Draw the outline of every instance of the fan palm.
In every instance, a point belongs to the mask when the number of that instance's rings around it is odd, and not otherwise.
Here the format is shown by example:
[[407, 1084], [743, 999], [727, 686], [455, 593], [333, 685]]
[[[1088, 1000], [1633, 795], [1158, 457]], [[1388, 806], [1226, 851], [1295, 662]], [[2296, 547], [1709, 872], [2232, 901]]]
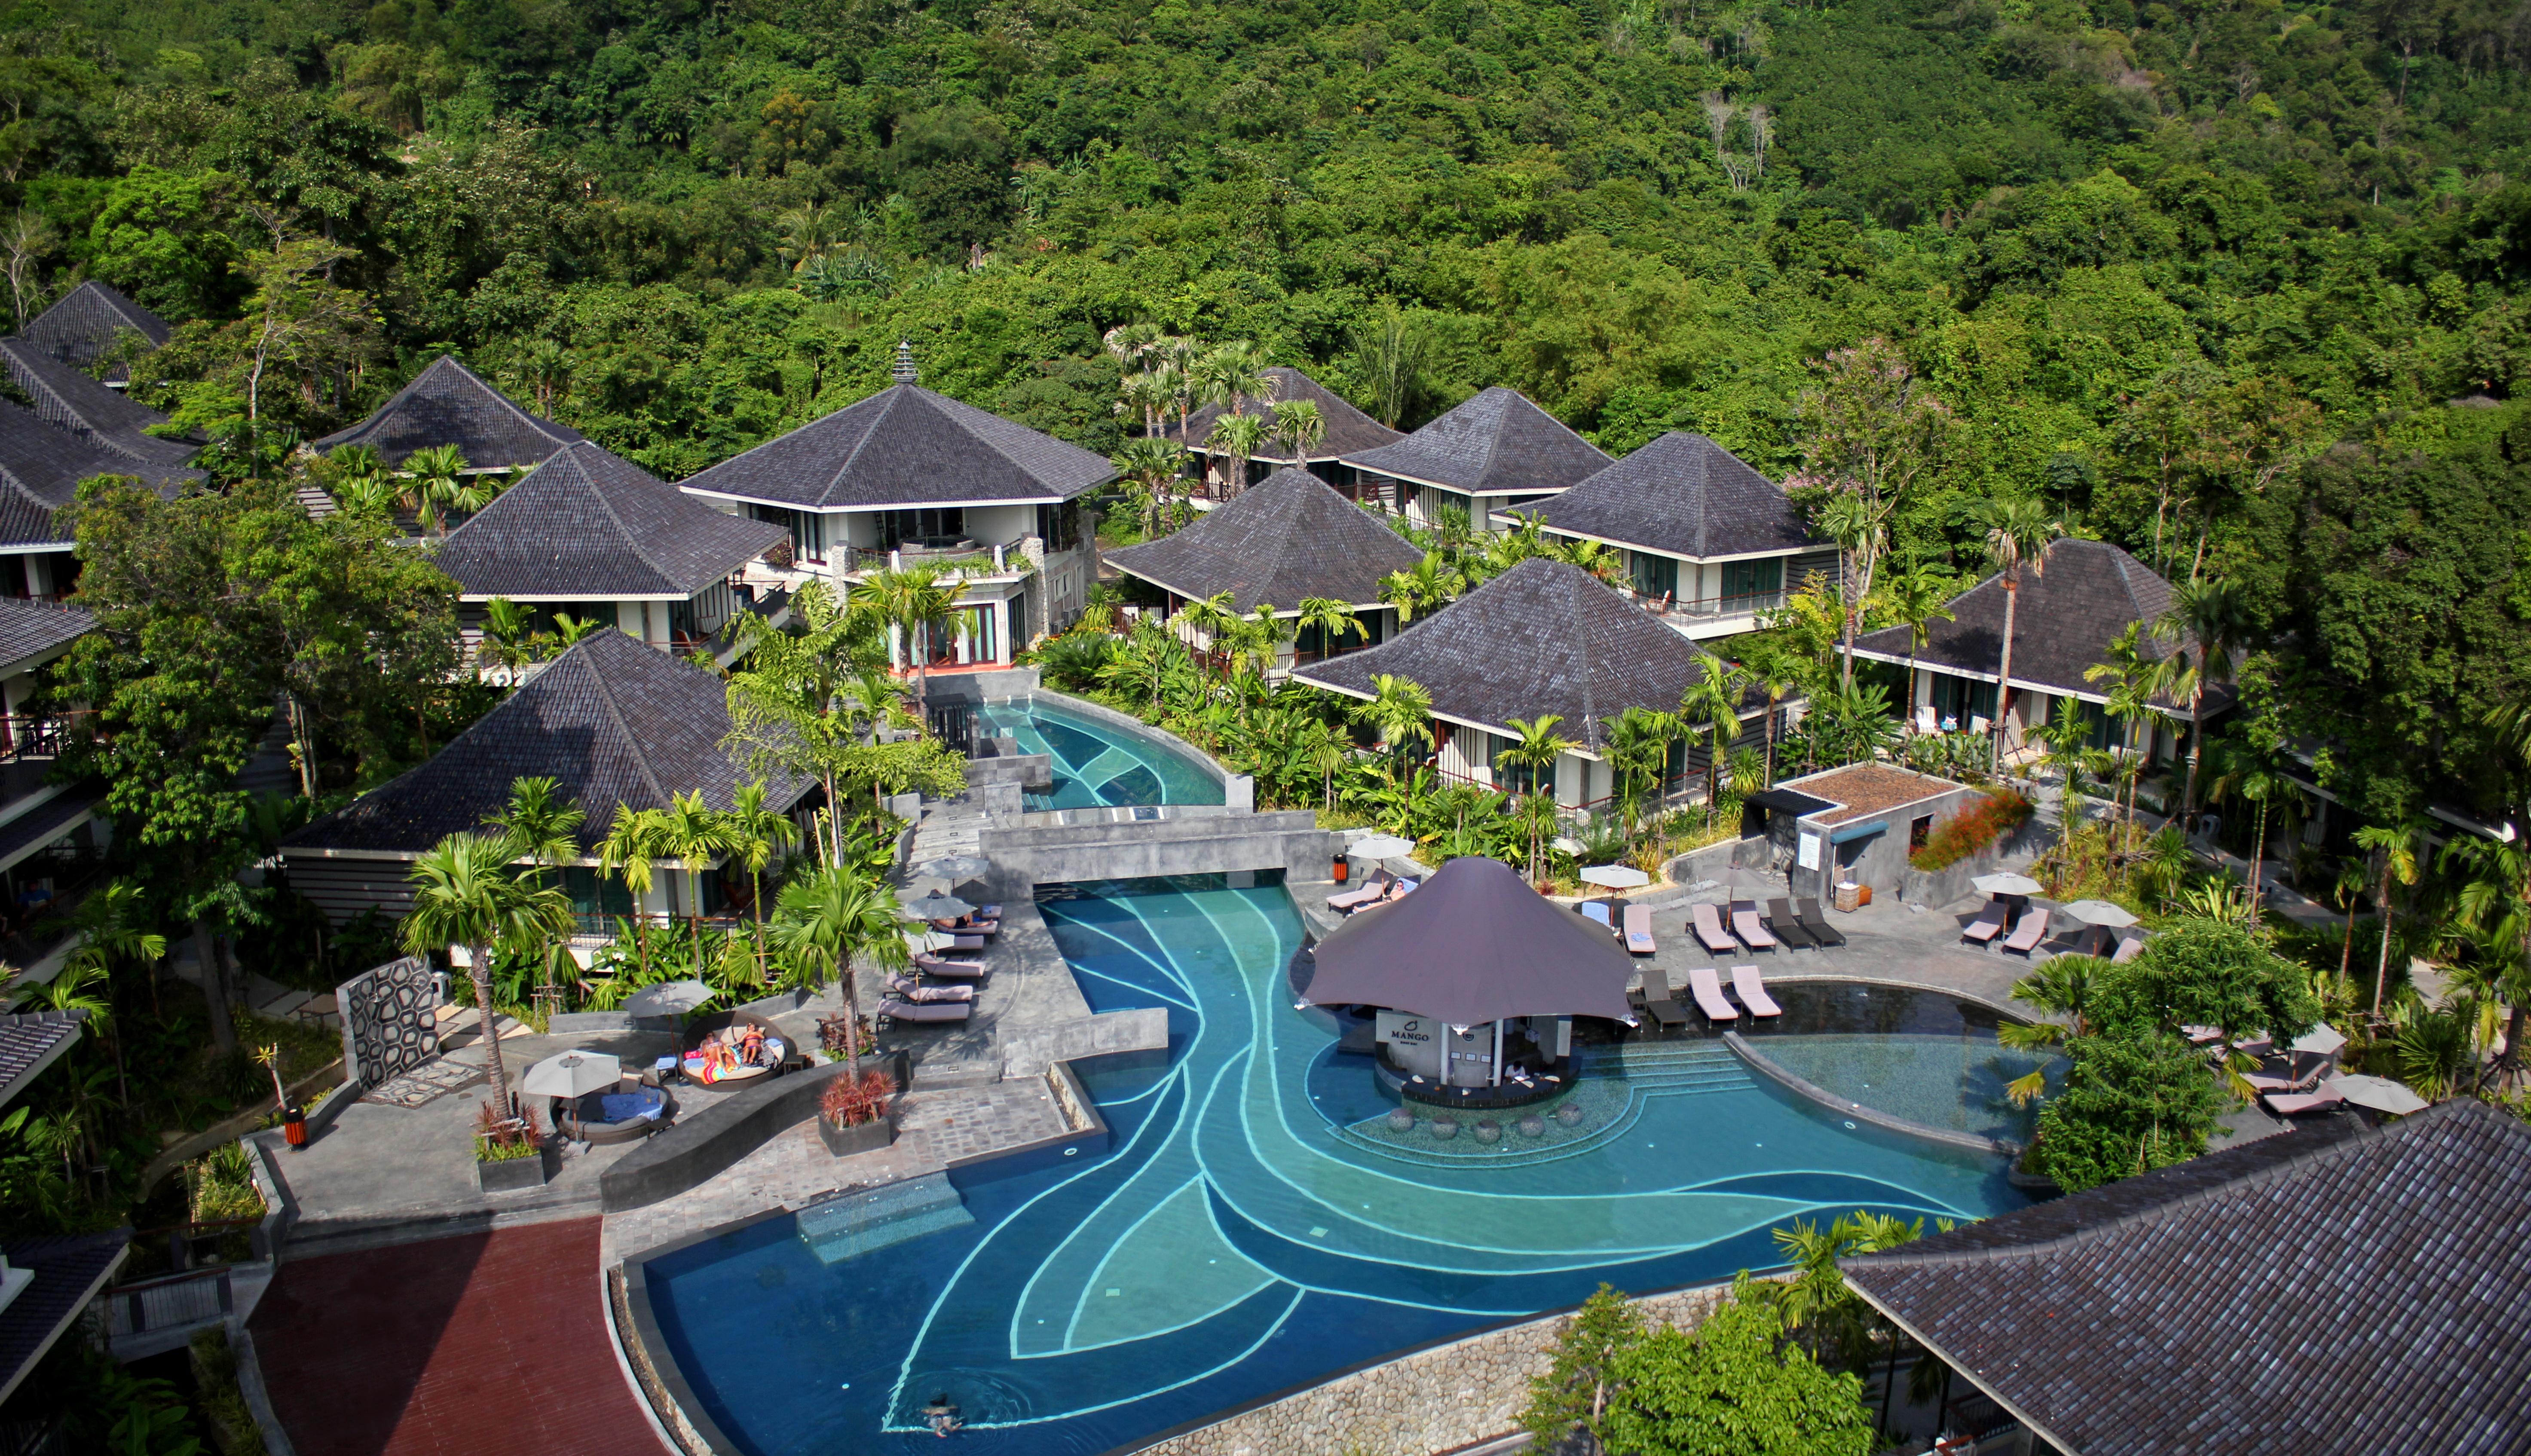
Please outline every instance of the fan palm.
[[478, 1012], [487, 1075], [503, 1117], [516, 1115], [496, 1034], [491, 960], [494, 945], [533, 943], [569, 931], [571, 917], [568, 901], [559, 891], [514, 875], [509, 868], [516, 857], [508, 835], [464, 832], [447, 836], [414, 863], [409, 875], [414, 898], [401, 925], [404, 947], [417, 954], [465, 948]]
[[804, 983], [822, 983], [827, 966], [833, 966], [848, 1003], [846, 1055], [854, 1078], [860, 1077], [859, 1000], [854, 969], [856, 959], [884, 969], [906, 965], [908, 954], [896, 900], [883, 883], [850, 866], [830, 866], [787, 882], [780, 894], [770, 931], [772, 942]]
[[965, 575], [935, 561], [908, 566], [871, 571], [850, 588], [849, 609], [896, 633], [903, 642], [915, 688], [917, 717], [928, 724], [927, 679], [933, 630], [953, 614]]
[[415, 450], [404, 463], [420, 517], [437, 534], [446, 535], [446, 512], [452, 509], [471, 512], [488, 502], [488, 492], [468, 476], [469, 463], [456, 445], [436, 445]]
[[1326, 431], [1326, 421], [1318, 404], [1309, 400], [1292, 400], [1275, 405], [1271, 430], [1271, 441], [1297, 465], [1305, 464], [1311, 452], [1323, 441]]
[[1234, 465], [1232, 495], [1244, 491], [1247, 485], [1249, 463], [1266, 432], [1266, 424], [1262, 417], [1234, 413], [1218, 417], [1208, 438], [1208, 444], [1230, 458]]

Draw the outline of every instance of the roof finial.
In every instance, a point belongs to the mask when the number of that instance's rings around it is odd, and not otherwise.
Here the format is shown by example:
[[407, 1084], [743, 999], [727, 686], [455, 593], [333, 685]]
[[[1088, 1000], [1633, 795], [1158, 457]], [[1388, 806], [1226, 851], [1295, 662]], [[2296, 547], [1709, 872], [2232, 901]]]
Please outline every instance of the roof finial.
[[919, 374], [910, 341], [901, 340], [896, 350], [891, 373], [896, 383], [909, 385], [919, 383]]

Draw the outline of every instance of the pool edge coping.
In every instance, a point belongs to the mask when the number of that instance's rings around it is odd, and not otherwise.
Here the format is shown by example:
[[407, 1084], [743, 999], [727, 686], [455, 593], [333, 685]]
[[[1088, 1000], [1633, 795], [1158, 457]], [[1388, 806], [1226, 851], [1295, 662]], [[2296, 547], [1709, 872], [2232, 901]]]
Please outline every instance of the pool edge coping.
[[[1792, 1092], [1840, 1115], [1852, 1115], [1884, 1129], [1980, 1152], [2016, 1159], [2026, 1148], [2018, 1143], [1932, 1127], [1843, 1098], [1817, 1086], [1757, 1050], [1735, 1029], [1722, 1032], [1721, 1040], [1747, 1064]], [[1895, 978], [1868, 978], [1808, 973], [1772, 979], [1777, 984], [1805, 983], [1884, 984], [1942, 995], [1977, 1004], [2020, 1023], [2031, 1024], [2034, 1019], [2007, 1006], [1972, 992]]]

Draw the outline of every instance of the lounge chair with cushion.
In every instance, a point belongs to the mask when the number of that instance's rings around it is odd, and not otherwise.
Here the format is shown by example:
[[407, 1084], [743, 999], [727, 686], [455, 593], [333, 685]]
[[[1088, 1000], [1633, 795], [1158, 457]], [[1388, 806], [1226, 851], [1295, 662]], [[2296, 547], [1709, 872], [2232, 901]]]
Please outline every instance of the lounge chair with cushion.
[[1580, 914], [1603, 929], [1614, 933], [1607, 904], [1598, 901], [1586, 901], [1577, 907]]
[[990, 936], [998, 932], [998, 922], [985, 922], [971, 916], [953, 920], [940, 920], [930, 923], [936, 932], [957, 935]]
[[2121, 941], [2111, 958], [2112, 964], [2123, 964], [2133, 959], [2140, 954], [2146, 942], [2146, 936], [2139, 934], [2128, 936]]
[[1713, 968], [1694, 968], [1689, 971], [1690, 986], [1699, 1008], [1711, 1022], [1716, 1024], [1737, 1021], [1738, 1012], [1723, 994], [1717, 974]]
[[1962, 938], [1964, 942], [1983, 944], [1991, 943], [2004, 928], [2007, 912], [2002, 902], [1990, 900], [1963, 929]]
[[1779, 942], [1761, 923], [1756, 901], [1732, 901], [1729, 908], [1731, 927], [1740, 940], [1754, 950], [1778, 948]]
[[2192, 1024], [2187, 1024], [2179, 1028], [2192, 1045], [2202, 1046], [2210, 1045], [2222, 1038], [2222, 1030], [2217, 1027]]
[[1785, 899], [1775, 899], [1768, 902], [1766, 922], [1771, 932], [1787, 948], [1816, 948], [1822, 943], [1803, 926]]
[[2324, 1085], [2309, 1093], [2263, 1093], [2259, 1099], [2263, 1107], [2275, 1116], [2287, 1117], [2328, 1110], [2344, 1102], [2343, 1094], [2334, 1088]]
[[2299, 1079], [2264, 1074], [2249, 1074], [2243, 1080], [2263, 1094], [2307, 1093], [2334, 1069], [2332, 1059], [2325, 1058], [2308, 1076]]
[[2109, 948], [2109, 932], [2104, 926], [2088, 925], [2080, 932], [2074, 941], [2062, 954], [2096, 957], [2103, 955]]
[[1375, 902], [1387, 893], [1391, 878], [1381, 871], [1355, 888], [1327, 897], [1325, 904], [1330, 909], [1347, 913]]
[[1684, 1026], [1687, 1020], [1684, 1010], [1677, 1004], [1665, 973], [1656, 970], [1647, 970], [1644, 977], [1643, 1007], [1662, 1029]]
[[911, 1002], [937, 1004], [966, 1003], [975, 1000], [976, 987], [970, 984], [944, 985], [924, 985], [911, 978], [902, 975], [891, 978], [888, 983], [890, 994]]
[[982, 950], [984, 946], [984, 936], [977, 934], [949, 933], [933, 931], [935, 938], [948, 941], [946, 948], [953, 950]]
[[1772, 1018], [1781, 1015], [1781, 1008], [1773, 1001], [1765, 988], [1762, 976], [1756, 966], [1744, 964], [1732, 967], [1733, 987], [1739, 997], [1741, 1004], [1755, 1018]]
[[2009, 936], [1999, 944], [2002, 951], [2028, 956], [2046, 938], [2051, 912], [2044, 908], [2035, 907], [2025, 912]]
[[911, 958], [912, 966], [923, 974], [938, 980], [977, 980], [985, 977], [985, 967], [982, 962], [944, 959], [926, 953], [918, 953]]
[[1728, 956], [1740, 948], [1730, 934], [1722, 928], [1715, 906], [1701, 903], [1691, 907], [1691, 924], [1697, 937], [1709, 953]]
[[1840, 947], [1846, 944], [1846, 939], [1841, 932], [1827, 923], [1817, 899], [1813, 897], [1801, 897], [1796, 900], [1800, 924], [1825, 947]]
[[1629, 905], [1623, 913], [1624, 936], [1628, 951], [1635, 955], [1650, 955], [1656, 952], [1651, 908], [1640, 905]]
[[880, 999], [875, 1015], [883, 1022], [922, 1023], [953, 1023], [966, 1021], [973, 1013], [972, 1003], [914, 1003], [891, 996]]
[[634, 1141], [662, 1129], [676, 1108], [663, 1090], [625, 1079], [614, 1090], [591, 1092], [576, 1099], [548, 1098], [551, 1122], [568, 1139], [599, 1146]]

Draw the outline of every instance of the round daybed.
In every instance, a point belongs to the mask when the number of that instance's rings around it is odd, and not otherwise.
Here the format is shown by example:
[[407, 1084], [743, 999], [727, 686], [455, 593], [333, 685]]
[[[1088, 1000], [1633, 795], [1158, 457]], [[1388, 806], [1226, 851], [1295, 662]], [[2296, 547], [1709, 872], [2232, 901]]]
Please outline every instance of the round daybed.
[[[698, 1018], [687, 1026], [680, 1050], [680, 1068], [685, 1078], [700, 1085], [719, 1086], [747, 1081], [780, 1071], [784, 1061], [797, 1053], [792, 1038], [767, 1018], [744, 1011], [728, 1011]], [[762, 1048], [755, 1064], [709, 1066], [703, 1055], [707, 1044], [729, 1046], [752, 1032], [761, 1039]]]
[[[662, 1088], [648, 1087], [627, 1077], [611, 1092], [591, 1092], [571, 1101], [557, 1096], [548, 1099], [552, 1126], [566, 1139], [596, 1145], [616, 1144], [639, 1140], [665, 1127], [676, 1112], [675, 1104]], [[606, 1105], [609, 1098], [616, 1099], [613, 1108]]]

